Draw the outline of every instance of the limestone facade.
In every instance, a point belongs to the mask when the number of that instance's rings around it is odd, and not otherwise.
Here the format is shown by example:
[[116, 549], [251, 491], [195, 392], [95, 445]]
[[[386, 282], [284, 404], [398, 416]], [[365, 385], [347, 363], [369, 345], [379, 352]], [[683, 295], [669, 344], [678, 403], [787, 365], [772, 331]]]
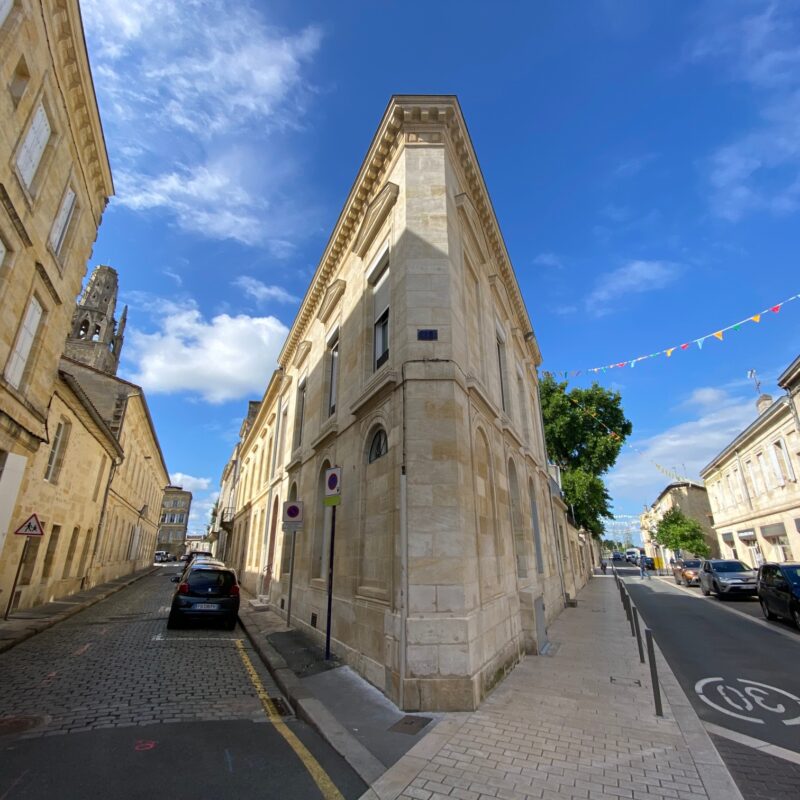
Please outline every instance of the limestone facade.
[[757, 402], [758, 417], [700, 472], [708, 490], [721, 553], [723, 557], [739, 559], [754, 567], [766, 562], [800, 561], [800, 425], [798, 410], [798, 394], [800, 390], [800, 356], [779, 377], [779, 385], [787, 394], [774, 401], [769, 395], [762, 395]]
[[[217, 528], [228, 533], [223, 558], [237, 568], [245, 584], [282, 610], [287, 604], [291, 538], [281, 532], [281, 505], [287, 499], [304, 501], [304, 526], [296, 538], [291, 622], [321, 637], [325, 629], [328, 563], [334, 538], [332, 640], [337, 653], [404, 709], [470, 709], [522, 656], [545, 648], [547, 624], [586, 580], [592, 559], [589, 546], [569, 526], [559, 487], [548, 472], [538, 392], [539, 350], [457, 100], [450, 96], [399, 96], [391, 99], [279, 357], [279, 364], [260, 402], [251, 404], [232, 463], [226, 467]], [[323, 504], [325, 470], [334, 464], [342, 467], [342, 497], [335, 513]]]
[[[678, 508], [688, 517], [699, 523], [703, 530], [704, 538], [710, 550], [710, 557], [719, 557], [720, 552], [707, 492], [705, 487], [691, 481], [677, 481], [667, 485], [661, 492], [652, 505], [646, 508], [640, 517], [640, 525], [642, 540], [646, 555], [656, 559], [661, 559], [664, 565], [669, 565], [670, 559], [677, 558], [678, 554], [654, 541], [658, 525], [665, 513], [673, 508]], [[688, 553], [682, 555], [694, 555]]]
[[169, 485], [164, 490], [159, 523], [156, 549], [165, 550], [177, 556], [184, 553], [187, 536], [192, 497], [192, 493], [179, 486]]

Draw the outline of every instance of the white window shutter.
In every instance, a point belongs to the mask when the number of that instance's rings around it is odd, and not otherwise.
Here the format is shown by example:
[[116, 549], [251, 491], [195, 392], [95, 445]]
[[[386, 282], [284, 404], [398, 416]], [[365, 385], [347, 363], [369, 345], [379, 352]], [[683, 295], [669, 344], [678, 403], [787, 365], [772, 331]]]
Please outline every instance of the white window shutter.
[[777, 457], [776, 446], [774, 443], [773, 446], [769, 447], [769, 453], [771, 465], [772, 465], [773, 471], [780, 486], [785, 486], [785, 481], [784, 476]]
[[19, 388], [42, 315], [42, 307], [34, 296], [29, 304], [23, 324], [19, 331], [15, 345], [5, 369], [5, 377], [14, 388]]
[[55, 253], [59, 254], [74, 208], [76, 196], [71, 187], [68, 187], [63, 199], [51, 231], [50, 240], [50, 245]]
[[19, 152], [17, 156], [17, 167], [26, 186], [30, 187], [51, 133], [51, 127], [45, 109], [40, 102]]

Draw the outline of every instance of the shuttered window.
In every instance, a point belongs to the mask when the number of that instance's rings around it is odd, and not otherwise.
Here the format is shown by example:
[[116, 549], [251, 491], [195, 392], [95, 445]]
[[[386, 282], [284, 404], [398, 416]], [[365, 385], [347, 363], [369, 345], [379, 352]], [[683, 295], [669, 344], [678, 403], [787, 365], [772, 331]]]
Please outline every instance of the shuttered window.
[[36, 298], [32, 297], [28, 306], [23, 323], [18, 333], [14, 347], [5, 368], [4, 374], [8, 382], [15, 388], [20, 387], [29, 355], [36, 336], [43, 312], [42, 307]]
[[41, 160], [42, 155], [49, 140], [51, 132], [51, 127], [45, 110], [41, 102], [37, 108], [30, 126], [17, 156], [16, 163], [17, 167], [26, 187], [30, 187]]
[[72, 188], [68, 187], [63, 199], [51, 231], [50, 238], [50, 244], [55, 254], [59, 255], [71, 219], [75, 208], [76, 195]]

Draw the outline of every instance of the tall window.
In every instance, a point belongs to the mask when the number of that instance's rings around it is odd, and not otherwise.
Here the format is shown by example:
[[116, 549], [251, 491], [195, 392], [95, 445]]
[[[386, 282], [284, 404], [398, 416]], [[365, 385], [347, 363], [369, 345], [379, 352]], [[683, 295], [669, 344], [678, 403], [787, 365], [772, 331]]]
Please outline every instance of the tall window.
[[[279, 439], [275, 455], [278, 465], [282, 466], [284, 462], [286, 442], [286, 430], [288, 426], [288, 406], [285, 406], [281, 415]], [[273, 464], [273, 473], [274, 471], [275, 464]]]
[[71, 536], [62, 573], [62, 580], [70, 577], [73, 562], [78, 543], [80, 531], [80, 527], [74, 527]]
[[752, 460], [748, 460], [746, 463], [747, 471], [753, 488], [753, 492], [756, 496], [761, 494], [762, 490], [759, 482], [758, 477], [753, 465]]
[[774, 460], [777, 474], [781, 477], [781, 484], [784, 480], [795, 481], [795, 476], [791, 460], [785, 445], [783, 438], [773, 443]]
[[501, 397], [501, 406], [503, 411], [508, 413], [508, 396], [506, 363], [505, 342], [498, 336], [496, 340], [497, 364], [498, 364], [500, 393]]
[[62, 526], [53, 524], [46, 551], [42, 574], [42, 579], [46, 579], [50, 578], [52, 574], [54, 561], [58, 546]]
[[328, 345], [329, 390], [328, 393], [328, 416], [333, 415], [336, 411], [336, 407], [338, 391], [339, 353], [339, 334], [337, 330], [331, 339]]
[[63, 198], [57, 215], [54, 221], [50, 236], [50, 244], [53, 251], [56, 255], [60, 254], [75, 207], [76, 196], [74, 190], [69, 186]]
[[530, 430], [528, 420], [528, 412], [526, 400], [526, 393], [523, 375], [520, 367], [518, 365], [517, 372], [518, 415], [520, 429], [527, 439], [530, 440]]
[[70, 433], [71, 425], [68, 421], [63, 420], [58, 423], [52, 444], [44, 477], [45, 480], [53, 484], [57, 483], [63, 462]]
[[30, 188], [51, 134], [51, 126], [43, 105], [39, 102], [32, 121], [16, 159], [16, 165], [20, 175], [26, 187]]
[[302, 444], [303, 430], [305, 410], [306, 394], [306, 379], [305, 377], [300, 380], [298, 385], [295, 414], [295, 423], [294, 446], [296, 448]]
[[7, 380], [14, 388], [19, 388], [23, 378], [28, 360], [43, 314], [43, 308], [36, 297], [32, 297], [30, 301], [21, 327], [18, 333], [12, 352], [6, 365], [4, 373]]
[[760, 472], [763, 479], [764, 485], [767, 491], [773, 487], [773, 482], [771, 472], [767, 466], [764, 459], [763, 453], [758, 453], [756, 457]]
[[390, 293], [389, 271], [388, 263], [373, 284], [373, 309], [374, 315], [373, 338], [374, 343], [373, 364], [373, 370], [377, 370], [388, 360], [389, 352], [389, 315]]

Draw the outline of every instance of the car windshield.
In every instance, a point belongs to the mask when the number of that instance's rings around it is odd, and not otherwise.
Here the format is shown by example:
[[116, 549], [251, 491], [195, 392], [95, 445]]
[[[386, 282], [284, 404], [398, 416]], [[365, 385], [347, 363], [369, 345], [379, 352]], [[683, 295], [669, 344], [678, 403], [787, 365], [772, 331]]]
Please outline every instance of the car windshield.
[[793, 585], [800, 586], [800, 565], [794, 565], [792, 566], [784, 566], [782, 570], [787, 580]]
[[721, 561], [719, 562], [713, 562], [713, 569], [717, 572], [737, 572], [750, 571], [750, 568], [741, 562], [737, 561]]
[[689, 569], [698, 569], [701, 565], [701, 561], [697, 560], [687, 560], [683, 562], [683, 567]]

